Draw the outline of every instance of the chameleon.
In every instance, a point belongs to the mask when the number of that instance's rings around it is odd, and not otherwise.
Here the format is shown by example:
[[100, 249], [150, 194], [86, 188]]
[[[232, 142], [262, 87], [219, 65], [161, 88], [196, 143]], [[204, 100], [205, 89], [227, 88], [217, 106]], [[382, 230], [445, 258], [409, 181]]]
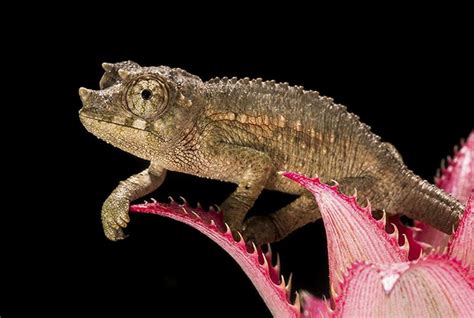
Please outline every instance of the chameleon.
[[[330, 98], [322, 96], [316, 91], [306, 90], [299, 86], [247, 78], [216, 78], [206, 81], [181, 69], [164, 66], [154, 67], [143, 67], [131, 60], [117, 63], [103, 63], [104, 74], [100, 80], [100, 90], [80, 88], [79, 93], [82, 104], [79, 114], [80, 121], [89, 132], [126, 152], [150, 162], [147, 169], [120, 182], [102, 205], [101, 218], [106, 238], [115, 241], [125, 238], [124, 229], [130, 221], [128, 212], [130, 203], [158, 189], [164, 180], [168, 170], [236, 184], [236, 188], [220, 206], [230, 227], [243, 233], [246, 238], [261, 243], [279, 240], [304, 225], [317, 220], [321, 217], [315, 201], [310, 192], [280, 175], [279, 171], [293, 171], [312, 177], [318, 176], [323, 181], [337, 180], [343, 193], [357, 190], [359, 200], [368, 200], [375, 211], [384, 211], [390, 215], [403, 213], [409, 217], [423, 221], [446, 233], [450, 233], [457, 224], [465, 208], [457, 200], [420, 177], [406, 167], [395, 147], [378, 136], [354, 114]], [[264, 189], [274, 190], [295, 195], [295, 200], [275, 212], [265, 215], [247, 217], [247, 213]]]

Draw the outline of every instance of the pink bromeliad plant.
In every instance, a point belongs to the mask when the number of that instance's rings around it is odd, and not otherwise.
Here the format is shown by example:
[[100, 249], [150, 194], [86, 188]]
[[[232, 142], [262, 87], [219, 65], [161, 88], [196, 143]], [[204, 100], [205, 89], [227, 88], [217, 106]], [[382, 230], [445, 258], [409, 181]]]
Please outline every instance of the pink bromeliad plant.
[[328, 242], [329, 269], [331, 285], [331, 300], [325, 300], [317, 298], [304, 291], [297, 295], [294, 303], [290, 302], [291, 282], [286, 283], [279, 271], [279, 263], [273, 265], [270, 247], [265, 252], [252, 244], [247, 244], [239, 233], [233, 233], [223, 221], [222, 212], [207, 211], [174, 202], [133, 205], [131, 211], [157, 214], [169, 217], [192, 226], [213, 240], [232, 256], [252, 281], [274, 317], [452, 317], [472, 317], [474, 312], [474, 130], [468, 139], [436, 181], [438, 186], [454, 195], [466, 205], [466, 210], [455, 232], [450, 237], [418, 221], [415, 228], [406, 227], [396, 218], [392, 218], [388, 225], [384, 214], [381, 220], [373, 219], [370, 206], [362, 207], [357, 203], [356, 197], [340, 193], [337, 185], [322, 184], [318, 178], [313, 179], [287, 171], [283, 175], [299, 183], [314, 194], [322, 215]]

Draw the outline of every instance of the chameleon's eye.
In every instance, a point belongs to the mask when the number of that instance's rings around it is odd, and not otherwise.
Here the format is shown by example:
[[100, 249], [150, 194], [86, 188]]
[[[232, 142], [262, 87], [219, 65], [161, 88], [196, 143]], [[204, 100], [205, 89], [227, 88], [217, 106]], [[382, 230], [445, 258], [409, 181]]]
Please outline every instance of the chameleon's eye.
[[169, 94], [167, 86], [161, 80], [154, 78], [147, 78], [136, 81], [129, 89], [126, 95], [126, 100], [129, 110], [136, 115], [146, 119], [154, 118], [160, 115], [165, 109], [168, 103]]
[[143, 91], [142, 89], [141, 95], [143, 100], [148, 100], [152, 98], [153, 94], [149, 89], [144, 89]]

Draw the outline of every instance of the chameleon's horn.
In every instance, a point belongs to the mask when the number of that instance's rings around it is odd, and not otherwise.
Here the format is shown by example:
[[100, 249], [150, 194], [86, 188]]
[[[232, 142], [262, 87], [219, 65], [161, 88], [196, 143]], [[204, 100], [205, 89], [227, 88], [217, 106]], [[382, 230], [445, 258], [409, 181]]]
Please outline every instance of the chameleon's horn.
[[82, 87], [80, 87], [79, 90], [79, 94], [83, 102], [87, 101], [90, 96], [91, 96], [92, 90]]
[[130, 76], [130, 72], [122, 69], [119, 69], [118, 72], [119, 77], [123, 80], [127, 80]]
[[107, 72], [112, 72], [114, 69], [114, 65], [111, 63], [104, 62], [103, 64], [102, 62], [102, 68]]

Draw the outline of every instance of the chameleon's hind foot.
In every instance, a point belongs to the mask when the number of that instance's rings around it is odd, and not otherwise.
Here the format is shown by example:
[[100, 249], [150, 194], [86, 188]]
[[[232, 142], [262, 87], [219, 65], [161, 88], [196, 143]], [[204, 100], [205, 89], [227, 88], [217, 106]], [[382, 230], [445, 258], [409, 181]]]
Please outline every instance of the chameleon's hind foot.
[[275, 241], [281, 238], [281, 237], [275, 224], [270, 216], [253, 216], [247, 221], [245, 225], [243, 234], [247, 241], [252, 241], [259, 245]]

